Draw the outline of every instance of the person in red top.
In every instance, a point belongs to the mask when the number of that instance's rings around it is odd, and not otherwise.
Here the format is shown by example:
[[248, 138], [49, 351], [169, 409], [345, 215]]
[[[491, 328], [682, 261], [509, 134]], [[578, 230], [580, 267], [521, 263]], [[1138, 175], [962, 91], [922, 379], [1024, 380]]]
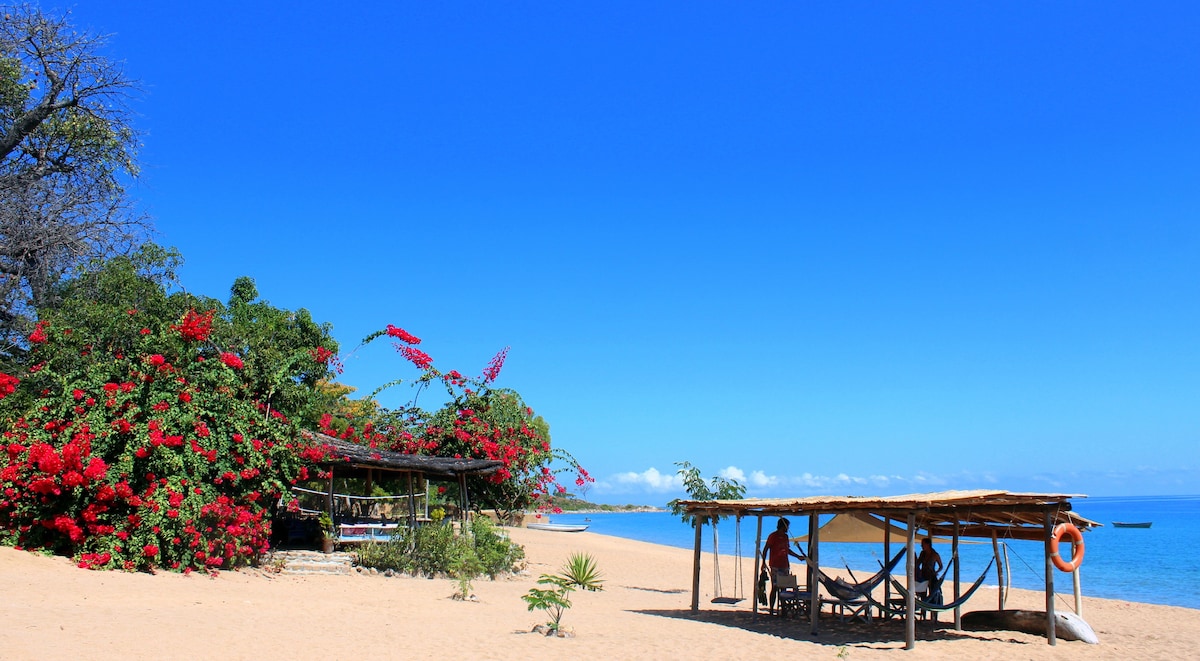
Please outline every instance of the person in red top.
[[789, 555], [802, 560], [803, 557], [791, 549], [788, 534], [790, 523], [786, 518], [781, 517], [778, 521], [776, 530], [767, 537], [762, 553], [764, 559], [770, 571], [772, 586], [769, 601], [770, 611], [773, 615], [778, 590], [776, 584], [778, 576], [785, 575], [790, 575], [790, 566]]

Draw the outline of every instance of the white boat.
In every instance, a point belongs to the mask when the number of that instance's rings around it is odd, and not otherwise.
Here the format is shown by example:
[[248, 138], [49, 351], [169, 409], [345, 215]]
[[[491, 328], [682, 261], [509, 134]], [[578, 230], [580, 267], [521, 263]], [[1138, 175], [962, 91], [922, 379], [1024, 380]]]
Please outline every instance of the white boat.
[[526, 525], [527, 529], [560, 532], [581, 532], [586, 530], [589, 526], [585, 525], [571, 524], [537, 523], [531, 523]]

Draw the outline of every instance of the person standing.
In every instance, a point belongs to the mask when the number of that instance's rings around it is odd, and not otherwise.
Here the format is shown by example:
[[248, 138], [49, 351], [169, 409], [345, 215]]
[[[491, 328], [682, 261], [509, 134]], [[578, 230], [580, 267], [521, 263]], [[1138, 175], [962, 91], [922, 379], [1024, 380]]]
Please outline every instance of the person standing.
[[768, 536], [762, 552], [763, 557], [770, 571], [772, 586], [769, 599], [769, 610], [773, 615], [778, 592], [777, 584], [778, 576], [791, 575], [789, 556], [793, 556], [803, 561], [803, 557], [791, 549], [788, 534], [790, 523], [786, 518], [781, 517], [777, 523], [777, 529]]

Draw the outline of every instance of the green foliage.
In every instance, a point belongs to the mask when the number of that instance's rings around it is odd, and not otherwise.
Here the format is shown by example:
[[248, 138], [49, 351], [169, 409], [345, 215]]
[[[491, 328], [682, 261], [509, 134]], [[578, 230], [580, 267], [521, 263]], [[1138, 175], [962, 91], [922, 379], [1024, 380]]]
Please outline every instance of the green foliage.
[[[272, 504], [305, 470], [292, 411], [271, 406], [271, 392], [246, 373], [258, 347], [216, 301], [168, 290], [177, 254], [150, 245], [131, 257], [115, 259], [64, 284], [62, 305], [46, 311], [30, 339], [26, 359], [5, 366], [20, 383], [14, 392], [0, 400], [0, 425], [7, 451], [0, 458], [0, 541], [75, 556], [83, 567], [145, 569], [156, 567], [180, 569], [227, 567], [254, 562], [268, 544]], [[292, 364], [288, 376], [300, 382], [302, 366]]]
[[336, 536], [332, 519], [327, 512], [321, 512], [318, 517], [318, 523], [323, 536], [326, 538], [335, 538]]
[[480, 570], [494, 580], [500, 573], [510, 572], [524, 560], [524, 548], [505, 537], [487, 517], [477, 516], [471, 519], [470, 527], [475, 551], [481, 563]]
[[[689, 496], [689, 500], [701, 501], [718, 500], [738, 500], [744, 498], [746, 487], [736, 480], [715, 476], [706, 482], [701, 476], [699, 468], [686, 461], [675, 463], [679, 468], [678, 473], [682, 478], [684, 487]], [[673, 499], [668, 504], [673, 514], [680, 516], [683, 521], [693, 527], [700, 526], [723, 519], [725, 515], [710, 516], [706, 515], [693, 516], [685, 512], [680, 499]]]
[[582, 553], [574, 553], [567, 560], [558, 574], [542, 574], [538, 581], [539, 585], [553, 586], [548, 588], [532, 588], [520, 598], [527, 602], [529, 611], [538, 610], [546, 611], [551, 619], [547, 624], [551, 632], [558, 631], [561, 626], [561, 619], [566, 610], [571, 608], [570, 594], [576, 590], [599, 591], [603, 589], [603, 580], [593, 556]]
[[493, 579], [500, 574], [513, 571], [524, 558], [524, 549], [501, 535], [487, 518], [477, 517], [469, 524], [468, 534], [456, 535], [451, 521], [427, 524], [412, 530], [401, 526], [390, 541], [363, 545], [359, 550], [359, 565], [432, 577], [444, 575], [460, 581], [460, 585], [469, 585], [470, 580], [485, 574]]

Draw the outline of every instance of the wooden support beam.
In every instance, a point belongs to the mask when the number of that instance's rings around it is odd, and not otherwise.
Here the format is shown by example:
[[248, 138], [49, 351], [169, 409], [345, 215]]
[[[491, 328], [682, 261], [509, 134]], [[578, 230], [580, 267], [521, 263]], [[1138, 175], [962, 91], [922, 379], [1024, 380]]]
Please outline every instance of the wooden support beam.
[[757, 614], [759, 605], [758, 596], [758, 578], [762, 569], [762, 564], [764, 560], [762, 556], [762, 522], [763, 516], [760, 514], [756, 516], [757, 521], [755, 543], [754, 582], [755, 587], [752, 612]]
[[[959, 523], [955, 521], [952, 542], [952, 561], [954, 562], [953, 577], [953, 601], [956, 602], [960, 599], [960, 588], [961, 590], [960, 577], [959, 540]], [[956, 631], [962, 631], [961, 618], [961, 606], [954, 607], [954, 627]]]
[[811, 623], [810, 633], [814, 636], [818, 634], [820, 606], [819, 595], [819, 585], [818, 574], [820, 566], [819, 557], [819, 515], [815, 512], [810, 514], [809, 533], [809, 557], [810, 563], [808, 588], [810, 596], [810, 605]]
[[413, 475], [411, 471], [406, 471], [407, 479], [408, 504], [409, 516], [409, 529], [415, 529], [416, 525], [416, 515], [414, 494]]
[[993, 551], [997, 570], [998, 586], [997, 592], [998, 600], [998, 609], [1003, 611], [1005, 606], [1004, 587], [1003, 562], [1000, 555], [997, 532], [993, 530], [992, 539]]
[[1054, 605], [1054, 566], [1051, 555], [1051, 545], [1053, 537], [1053, 528], [1054, 514], [1048, 507], [1044, 515], [1044, 551], [1045, 581], [1045, 596], [1047, 623], [1046, 627], [1048, 644], [1052, 646], [1056, 646], [1056, 625]]
[[907, 551], [906, 566], [906, 587], [907, 591], [905, 595], [905, 650], [915, 649], [915, 565], [914, 542], [916, 523], [916, 512], [910, 512], [907, 517], [906, 547]]
[[700, 583], [702, 529], [697, 517], [694, 521], [694, 546], [693, 569], [691, 612], [698, 612]]
[[[884, 516], [884, 561], [890, 563], [892, 557], [890, 548], [891, 530], [891, 518]], [[889, 572], [889, 576], [884, 581], [884, 597], [883, 604], [890, 609], [891, 589], [891, 577]], [[881, 613], [881, 617], [886, 615], [890, 621], [890, 615], [886, 613]]]

